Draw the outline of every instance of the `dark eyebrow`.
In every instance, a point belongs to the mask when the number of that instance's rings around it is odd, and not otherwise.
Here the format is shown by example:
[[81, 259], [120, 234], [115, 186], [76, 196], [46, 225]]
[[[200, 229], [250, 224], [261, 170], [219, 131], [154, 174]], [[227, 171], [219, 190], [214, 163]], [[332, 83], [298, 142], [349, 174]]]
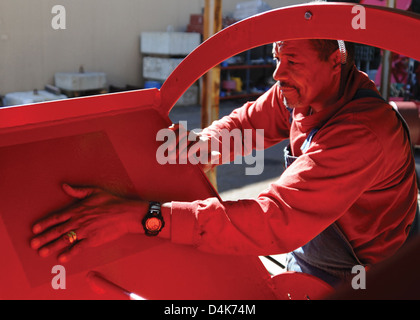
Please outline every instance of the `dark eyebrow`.
[[[295, 58], [297, 55], [293, 53], [282, 53], [283, 56], [292, 57], [290, 58]], [[277, 55], [278, 54], [277, 51], [273, 48], [272, 52], [273, 56]]]

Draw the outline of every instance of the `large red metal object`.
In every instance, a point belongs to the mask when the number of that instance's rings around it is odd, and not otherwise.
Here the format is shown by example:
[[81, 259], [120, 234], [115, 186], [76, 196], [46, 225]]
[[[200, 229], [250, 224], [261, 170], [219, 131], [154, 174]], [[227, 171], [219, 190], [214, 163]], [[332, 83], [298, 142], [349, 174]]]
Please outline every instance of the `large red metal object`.
[[330, 292], [330, 288], [317, 279], [301, 274], [286, 274], [271, 278], [257, 257], [220, 256], [203, 253], [192, 248], [171, 244], [166, 241], [142, 237], [128, 236], [112, 244], [81, 253], [75, 260], [66, 265], [67, 281], [65, 290], [52, 289], [52, 267], [58, 263], [53, 258], [41, 259], [29, 247], [31, 224], [47, 213], [69, 204], [71, 200], [59, 189], [62, 182], [79, 185], [97, 185], [124, 195], [159, 201], [182, 200], [187, 201], [219, 196], [199, 168], [191, 165], [159, 165], [156, 160], [156, 131], [170, 126], [169, 112], [182, 93], [209, 69], [236, 53], [275, 41], [300, 38], [325, 38], [349, 40], [388, 49], [420, 60], [420, 46], [416, 39], [420, 24], [419, 17], [395, 10], [371, 7], [366, 7], [367, 30], [354, 30], [351, 25], [353, 4], [314, 4], [274, 10], [242, 21], [224, 30], [201, 45], [185, 59], [167, 80], [161, 89], [143, 90], [0, 109], [0, 190], [2, 197], [0, 204], [0, 246], [3, 260], [0, 266], [0, 299], [80, 299], [121, 298], [121, 294], [111, 290], [100, 295], [90, 287], [93, 271], [98, 271], [110, 281], [100, 281], [114, 288], [124, 288], [147, 299], [257, 299], [320, 298]]

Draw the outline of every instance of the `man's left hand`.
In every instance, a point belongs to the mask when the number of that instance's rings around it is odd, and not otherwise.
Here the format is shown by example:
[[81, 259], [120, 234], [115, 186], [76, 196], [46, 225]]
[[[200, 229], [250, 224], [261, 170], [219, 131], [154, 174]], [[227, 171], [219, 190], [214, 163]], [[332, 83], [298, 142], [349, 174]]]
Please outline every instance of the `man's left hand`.
[[124, 199], [99, 188], [83, 187], [74, 187], [64, 184], [62, 189], [69, 195], [80, 200], [68, 208], [52, 215], [37, 222], [33, 227], [33, 231], [36, 236], [31, 240], [31, 247], [39, 252], [40, 257], [47, 257], [53, 254], [58, 254], [58, 258], [60, 262], [66, 262], [79, 252], [85, 248], [98, 246], [114, 240], [128, 233], [141, 233], [143, 229], [141, 224], [141, 220], [148, 210], [149, 203], [145, 201]]

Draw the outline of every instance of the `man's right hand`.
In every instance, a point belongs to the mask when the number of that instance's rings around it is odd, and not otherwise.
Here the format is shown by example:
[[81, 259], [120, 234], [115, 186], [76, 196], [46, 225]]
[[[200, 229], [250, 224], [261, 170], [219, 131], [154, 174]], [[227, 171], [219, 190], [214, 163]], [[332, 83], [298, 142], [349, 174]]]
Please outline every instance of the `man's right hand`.
[[221, 153], [217, 151], [211, 151], [211, 140], [208, 136], [192, 131], [187, 131], [181, 124], [174, 124], [169, 128], [175, 132], [177, 138], [175, 142], [168, 147], [169, 154], [177, 158], [172, 160], [176, 160], [176, 163], [191, 163], [200, 165], [203, 171], [206, 172], [210, 170], [215, 166], [221, 164]]

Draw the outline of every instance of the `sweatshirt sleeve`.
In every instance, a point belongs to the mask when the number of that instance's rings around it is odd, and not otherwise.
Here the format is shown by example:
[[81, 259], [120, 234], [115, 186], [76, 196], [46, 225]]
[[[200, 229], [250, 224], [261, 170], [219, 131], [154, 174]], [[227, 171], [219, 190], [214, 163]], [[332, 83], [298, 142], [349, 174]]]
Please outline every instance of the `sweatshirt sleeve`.
[[[290, 119], [291, 115], [284, 105], [281, 100], [281, 93], [278, 85], [274, 86], [254, 102], [248, 102], [241, 107], [234, 110], [231, 114], [216, 121], [202, 131], [202, 134], [208, 136], [212, 142], [215, 141], [223, 157], [223, 163], [233, 161], [235, 157], [239, 155], [244, 156], [250, 154], [254, 149], [261, 150], [270, 147], [283, 140], [289, 138], [290, 128]], [[229, 147], [223, 152], [225, 146]], [[246, 138], [252, 137], [252, 140]], [[229, 138], [229, 143], [226, 142]]]
[[342, 216], [371, 185], [378, 174], [383, 152], [376, 136], [368, 128], [353, 123], [325, 128], [313, 142], [307, 153], [300, 157], [284, 172], [280, 178], [254, 200], [224, 201], [214, 198], [191, 202], [172, 202], [171, 217], [171, 238], [173, 242], [192, 245], [203, 251], [217, 253], [261, 255], [287, 253], [305, 244]]

